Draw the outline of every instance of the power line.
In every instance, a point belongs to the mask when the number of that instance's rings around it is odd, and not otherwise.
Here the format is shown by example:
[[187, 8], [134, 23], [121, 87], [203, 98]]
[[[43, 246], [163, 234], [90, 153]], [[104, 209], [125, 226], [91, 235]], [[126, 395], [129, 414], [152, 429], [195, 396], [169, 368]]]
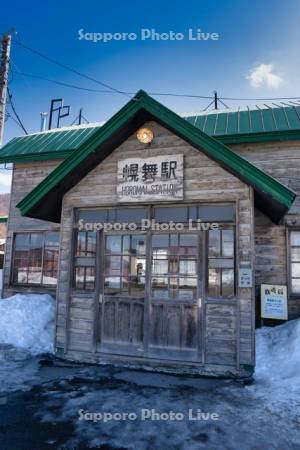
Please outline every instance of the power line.
[[[14, 73], [26, 77], [34, 78], [38, 79], [62, 86], [93, 93], [101, 93], [114, 94], [119, 93], [109, 90], [99, 89], [95, 89], [81, 86], [52, 79], [38, 75], [22, 72], [18, 70], [15, 70]], [[300, 100], [300, 96], [296, 97], [285, 97], [263, 98], [248, 98], [226, 97], [221, 97], [223, 96], [217, 98], [223, 105], [227, 107], [222, 100], [227, 101], [265, 101], [288, 100]], [[156, 96], [160, 96], [183, 97], [188, 98], [211, 99], [215, 98], [212, 96], [192, 94], [165, 93], [165, 92], [149, 92], [149, 95]], [[128, 95], [133, 95], [136, 93], [134, 92], [123, 91]], [[213, 103], [212, 102], [209, 106]]]
[[44, 54], [39, 51], [32, 48], [26, 45], [21, 42], [14, 39], [14, 43], [15, 43], [20, 46], [48, 61], [74, 73], [77, 74], [77, 75], [101, 85], [102, 86], [115, 92], [126, 96], [130, 96], [128, 93], [117, 89], [108, 84], [102, 82], [73, 68], [58, 61]]
[[28, 134], [28, 133], [21, 120], [16, 110], [12, 97], [12, 95], [9, 88], [8, 89], [8, 94], [10, 105], [15, 116], [20, 126], [26, 135]]

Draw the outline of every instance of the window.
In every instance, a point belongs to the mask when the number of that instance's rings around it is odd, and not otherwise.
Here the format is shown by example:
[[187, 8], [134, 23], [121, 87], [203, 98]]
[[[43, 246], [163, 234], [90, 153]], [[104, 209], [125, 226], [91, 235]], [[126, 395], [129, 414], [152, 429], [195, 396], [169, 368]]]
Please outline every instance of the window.
[[58, 257], [59, 251], [59, 232], [47, 232], [45, 233], [20, 233], [16, 234], [14, 242], [13, 265], [12, 283], [20, 285], [53, 286], [57, 284]]
[[233, 229], [220, 229], [216, 230], [210, 230], [208, 236], [208, 294], [210, 297], [223, 298], [231, 298], [234, 294], [234, 236]]
[[74, 286], [76, 290], [89, 291], [95, 291], [95, 276], [96, 254], [96, 233], [94, 232], [79, 231], [76, 236], [75, 259], [75, 275]]
[[160, 300], [164, 299], [177, 300], [192, 300], [196, 298], [197, 294], [197, 266], [198, 244], [198, 236], [194, 234], [158, 234], [152, 236], [152, 259], [151, 286], [152, 298]]
[[112, 234], [105, 237], [105, 241], [104, 294], [109, 295], [127, 296], [144, 298], [146, 266], [146, 246], [145, 235], [140, 234], [130, 235], [118, 235]]
[[292, 294], [300, 294], [300, 231], [291, 231], [290, 234], [290, 289]]

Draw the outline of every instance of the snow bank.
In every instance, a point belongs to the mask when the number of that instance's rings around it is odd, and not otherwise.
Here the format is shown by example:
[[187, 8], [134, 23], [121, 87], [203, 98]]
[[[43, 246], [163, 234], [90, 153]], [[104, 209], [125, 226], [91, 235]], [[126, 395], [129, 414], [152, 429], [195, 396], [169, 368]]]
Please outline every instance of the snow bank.
[[289, 409], [299, 408], [300, 392], [300, 319], [286, 322], [287, 323], [274, 327], [264, 327], [256, 331], [256, 359], [255, 382], [250, 388], [256, 395], [267, 400], [274, 405], [285, 403]]
[[53, 352], [54, 330], [54, 324], [55, 302], [53, 298], [49, 295], [30, 294], [26, 295], [17, 294], [9, 298], [0, 300], [0, 344], [10, 344], [17, 348], [26, 349], [33, 355], [45, 353]]

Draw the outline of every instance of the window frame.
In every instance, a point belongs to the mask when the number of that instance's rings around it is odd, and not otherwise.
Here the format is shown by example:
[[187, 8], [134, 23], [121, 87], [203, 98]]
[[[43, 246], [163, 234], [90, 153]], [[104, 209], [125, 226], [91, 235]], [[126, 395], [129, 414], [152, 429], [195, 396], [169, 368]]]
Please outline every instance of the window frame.
[[[75, 280], [75, 271], [76, 247], [78, 228], [78, 223], [80, 211], [112, 210], [111, 214], [116, 217], [115, 210], [120, 209], [140, 208], [147, 210], [146, 219], [155, 219], [155, 207], [172, 208], [183, 207], [187, 208], [196, 207], [215, 206], [216, 208], [229, 206], [233, 208], [233, 221], [219, 221], [207, 220], [206, 223], [218, 223], [220, 229], [233, 229], [233, 242], [234, 246], [233, 257], [233, 295], [226, 297], [214, 297], [208, 295], [208, 231], [202, 231], [203, 235], [203, 248], [200, 255], [203, 263], [202, 274], [203, 293], [207, 301], [215, 301], [232, 302], [237, 298], [238, 292], [237, 282], [238, 252], [238, 238], [237, 221], [238, 201], [232, 201], [200, 202], [197, 200], [186, 203], [161, 204], [148, 204], [138, 205], [127, 204], [107, 206], [91, 207], [80, 207], [74, 208], [74, 225], [73, 243], [74, 253], [73, 251], [71, 290], [77, 294], [93, 295], [99, 293], [102, 285], [104, 290], [104, 275], [96, 275], [100, 268], [104, 269], [104, 262], [102, 253], [103, 247], [103, 235], [105, 234], [103, 230], [96, 231], [96, 242], [95, 287], [94, 291], [90, 290], [80, 290], [76, 289]], [[108, 231], [109, 234], [131, 234], [144, 233], [148, 235], [157, 234], [164, 234], [164, 231], [154, 232], [150, 230], [142, 230], [138, 223], [136, 231], [124, 230], [117, 231], [113, 230]], [[151, 273], [146, 276], [146, 290], [149, 296]], [[187, 221], [183, 232], [198, 233], [198, 230], [188, 230], [186, 227], [189, 221]], [[146, 259], [150, 262], [149, 254], [151, 250], [149, 244], [146, 253]], [[181, 231], [173, 231], [177, 234]], [[158, 219], [156, 223], [161, 223]]]
[[[219, 227], [218, 230], [226, 230], [231, 229], [233, 232], [233, 257], [219, 257], [215, 259], [233, 259], [233, 277], [234, 275], [233, 282], [233, 293], [230, 297], [214, 296], [210, 296], [209, 293], [209, 235], [209, 231], [206, 232], [205, 253], [205, 292], [206, 300], [211, 301], [209, 300], [216, 301], [220, 301], [224, 302], [229, 301], [236, 299], [238, 291], [237, 284], [237, 269], [238, 265], [237, 256], [237, 228], [235, 223], [218, 223]], [[222, 283], [222, 276], [221, 281]], [[222, 246], [222, 240], [221, 243]]]
[[[11, 256], [12, 254], [10, 269], [10, 284], [9, 282], [10, 287], [34, 288], [38, 289], [45, 288], [56, 290], [58, 283], [59, 269], [60, 247], [60, 230], [32, 230], [28, 231], [20, 231], [13, 232], [12, 241]], [[16, 237], [20, 235], [31, 235], [34, 234], [38, 234], [42, 235], [42, 245], [41, 268], [41, 283], [19, 283], [14, 280], [15, 260], [15, 247]], [[58, 241], [58, 250], [57, 273], [57, 280], [55, 284], [51, 284], [43, 283], [44, 270], [46, 235], [49, 233], [57, 233], [59, 238]]]
[[[72, 254], [72, 269], [71, 284], [71, 288], [74, 293], [83, 294], [88, 294], [90, 295], [96, 292], [97, 288], [97, 276], [98, 264], [97, 259], [99, 240], [99, 233], [95, 231], [95, 238], [96, 236], [95, 245], [95, 251], [94, 256], [77, 256], [77, 237], [80, 232], [89, 233], [94, 233], [90, 231], [79, 230], [75, 228], [72, 234], [72, 245], [73, 249]], [[94, 289], [76, 288], [76, 268], [94, 268]], [[87, 261], [93, 259], [95, 264], [77, 264], [77, 260], [85, 260]], [[84, 277], [84, 287], [86, 283], [86, 277]]]
[[[291, 254], [291, 233], [294, 232], [299, 232], [300, 234], [300, 227], [292, 227], [288, 226], [286, 229], [286, 241], [287, 263], [287, 275], [288, 279], [287, 282], [288, 292], [288, 296], [289, 298], [298, 299], [300, 298], [300, 291], [297, 293], [292, 291], [292, 272], [291, 267], [292, 263]], [[299, 246], [295, 246], [293, 247], [297, 247]]]

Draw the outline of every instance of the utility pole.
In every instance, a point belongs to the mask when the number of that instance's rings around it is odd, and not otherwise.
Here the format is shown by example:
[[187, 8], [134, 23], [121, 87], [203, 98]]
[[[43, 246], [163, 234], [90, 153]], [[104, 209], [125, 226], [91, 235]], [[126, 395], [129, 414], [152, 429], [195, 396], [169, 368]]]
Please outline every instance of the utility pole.
[[1, 53], [0, 76], [0, 148], [2, 145], [4, 130], [4, 126], [6, 107], [7, 89], [8, 83], [9, 61], [10, 57], [11, 37], [11, 33], [7, 33], [2, 36], [1, 43]]
[[218, 100], [217, 91], [214, 91], [214, 109], [217, 110], [218, 108]]

